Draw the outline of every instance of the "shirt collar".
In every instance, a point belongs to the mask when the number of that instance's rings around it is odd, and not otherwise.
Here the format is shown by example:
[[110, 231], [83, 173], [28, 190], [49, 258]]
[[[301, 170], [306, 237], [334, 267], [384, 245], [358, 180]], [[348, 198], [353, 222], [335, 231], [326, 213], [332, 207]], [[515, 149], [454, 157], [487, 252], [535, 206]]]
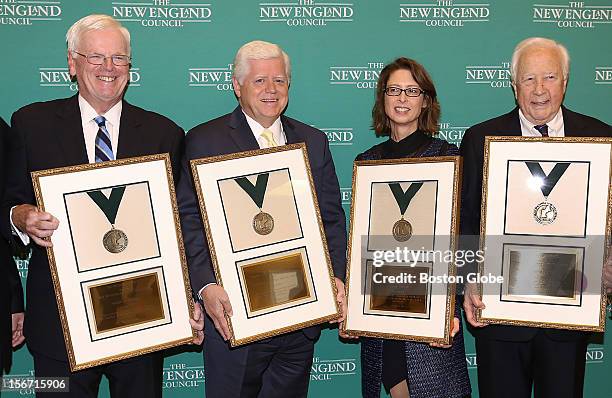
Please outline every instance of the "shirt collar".
[[113, 105], [105, 114], [99, 115], [89, 103], [79, 94], [78, 99], [79, 106], [81, 114], [81, 117], [83, 124], [91, 122], [95, 122], [93, 119], [98, 116], [104, 116], [111, 126], [119, 126], [120, 119], [122, 110], [122, 101], [118, 101], [117, 104]]
[[282, 132], [282, 124], [279, 116], [269, 128], [265, 128], [247, 114], [241, 109], [246, 118], [248, 124], [257, 141], [259, 139], [262, 132], [267, 129], [271, 131], [273, 135], [276, 142], [279, 143], [283, 142], [281, 138], [283, 133]]
[[[563, 128], [563, 119], [562, 110], [560, 107], [557, 113], [547, 124], [548, 126], [549, 136], [558, 136]], [[529, 121], [525, 116], [519, 107], [519, 117], [522, 131], [524, 136], [538, 136], [540, 135], [535, 128], [534, 129], [535, 124]], [[529, 134], [525, 134], [525, 132], [529, 132]]]

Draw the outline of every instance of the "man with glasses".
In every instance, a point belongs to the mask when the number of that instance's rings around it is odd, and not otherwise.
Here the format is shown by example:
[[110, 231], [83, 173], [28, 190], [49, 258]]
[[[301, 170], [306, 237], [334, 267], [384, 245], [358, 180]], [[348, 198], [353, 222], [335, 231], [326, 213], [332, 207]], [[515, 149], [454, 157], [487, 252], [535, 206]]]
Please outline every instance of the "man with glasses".
[[[33, 249], [29, 267], [25, 329], [26, 342], [34, 360], [34, 369], [36, 377], [69, 377], [69, 392], [65, 394], [53, 393], [53, 397], [96, 397], [102, 374], [108, 377], [112, 397], [160, 397], [162, 388], [162, 356], [158, 352], [70, 373], [45, 247], [53, 246], [51, 237], [59, 222], [53, 215], [36, 208], [30, 175], [32, 171], [161, 153], [170, 153], [174, 170], [179, 170], [178, 163], [182, 152], [184, 131], [170, 120], [160, 115], [134, 106], [122, 99], [129, 81], [130, 55], [130, 34], [118, 21], [107, 15], [88, 15], [77, 22], [67, 31], [69, 73], [78, 81], [79, 94], [69, 98], [31, 104], [15, 112], [12, 119], [13, 152], [11, 162], [15, 169], [8, 179], [6, 197], [2, 209], [2, 221], [12, 221], [4, 226], [3, 233], [9, 237], [16, 234], [25, 245], [31, 242]], [[201, 343], [203, 324], [197, 304], [192, 327], [197, 330], [200, 337], [195, 343]]]

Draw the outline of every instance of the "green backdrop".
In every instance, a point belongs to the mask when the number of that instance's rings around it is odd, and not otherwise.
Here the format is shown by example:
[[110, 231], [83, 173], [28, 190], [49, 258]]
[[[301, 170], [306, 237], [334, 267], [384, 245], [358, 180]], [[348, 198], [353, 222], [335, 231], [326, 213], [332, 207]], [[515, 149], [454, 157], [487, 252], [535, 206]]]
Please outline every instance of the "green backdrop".
[[[66, 63], [65, 31], [74, 21], [90, 13], [106, 13], [121, 19], [132, 34], [133, 66], [127, 98], [131, 103], [167, 115], [187, 130], [200, 123], [231, 111], [237, 103], [231, 90], [231, 63], [236, 50], [245, 42], [259, 38], [280, 44], [292, 58], [293, 74], [290, 101], [286, 114], [324, 130], [329, 136], [347, 211], [350, 198], [351, 169], [354, 156], [378, 141], [369, 127], [376, 79], [383, 64], [401, 55], [417, 59], [429, 70], [436, 84], [442, 106], [441, 137], [457, 144], [468, 126], [508, 111], [515, 105], [509, 82], [508, 64], [515, 44], [529, 36], [547, 36], [567, 45], [573, 62], [565, 104], [575, 111], [586, 113], [611, 123], [612, 77], [612, 2], [606, 0], [571, 2], [564, 0], [472, 0], [468, 1], [394, 0], [331, 0], [327, 3], [309, 0], [130, 0], [122, 2], [107, 0], [0, 0], [0, 52], [3, 61], [0, 67], [0, 116], [9, 121], [11, 113], [27, 103], [74, 95], [76, 88], [69, 78]], [[355, 397], [360, 395], [359, 345], [338, 342], [336, 330], [326, 330], [317, 344], [311, 375], [310, 397]], [[177, 352], [168, 354], [164, 367], [164, 392], [167, 397], [203, 397], [205, 384], [201, 352]], [[612, 362], [605, 359], [612, 343], [604, 344], [605, 336], [597, 336], [587, 353], [585, 397], [611, 397]], [[31, 374], [33, 365], [26, 349], [18, 350], [11, 374]], [[477, 397], [474, 343], [472, 337], [466, 334], [466, 357], [474, 390]], [[8, 397], [30, 397], [34, 393], [24, 390], [4, 395]], [[25, 282], [27, 263], [18, 264]], [[109, 395], [104, 384], [100, 396]]]

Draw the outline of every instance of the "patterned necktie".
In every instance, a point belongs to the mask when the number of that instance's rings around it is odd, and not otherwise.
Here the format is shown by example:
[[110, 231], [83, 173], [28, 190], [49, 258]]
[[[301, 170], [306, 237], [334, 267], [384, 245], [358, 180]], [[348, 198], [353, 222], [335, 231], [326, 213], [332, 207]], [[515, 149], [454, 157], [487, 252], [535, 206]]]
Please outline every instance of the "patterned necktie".
[[541, 133], [542, 137], [548, 137], [548, 128], [547, 124], [542, 124], [544, 125], [537, 125], [533, 127], [537, 130], [537, 131]]
[[278, 146], [278, 144], [274, 138], [273, 134], [270, 130], [266, 129], [264, 129], [261, 134], [261, 137], [265, 139], [268, 148]]
[[94, 118], [99, 128], [95, 141], [95, 162], [101, 162], [105, 161], [114, 160], [114, 155], [112, 150], [112, 146], [110, 136], [105, 124], [106, 119], [102, 116], [98, 116]]

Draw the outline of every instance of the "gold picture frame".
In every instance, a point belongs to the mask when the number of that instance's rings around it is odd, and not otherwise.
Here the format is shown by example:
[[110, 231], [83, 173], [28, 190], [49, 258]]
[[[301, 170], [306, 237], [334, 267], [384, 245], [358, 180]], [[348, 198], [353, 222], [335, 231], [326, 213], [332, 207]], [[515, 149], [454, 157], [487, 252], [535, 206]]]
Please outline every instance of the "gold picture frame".
[[[232, 302], [233, 316], [227, 318], [231, 335], [230, 346], [238, 346], [337, 319], [340, 311], [336, 299], [337, 291], [305, 144], [301, 143], [192, 160], [191, 169], [217, 283], [225, 288]], [[253, 298], [253, 292], [261, 295]]]
[[[450, 335], [455, 311], [455, 285], [452, 281], [458, 274], [453, 260], [457, 242], [462, 162], [459, 156], [442, 157], [355, 161], [353, 166], [352, 195], [346, 284], [348, 308], [344, 329], [349, 335], [448, 344], [453, 340]], [[403, 258], [383, 261], [378, 253], [395, 252], [391, 246], [411, 255], [413, 262]], [[403, 209], [393, 189], [412, 197]], [[396, 279], [392, 282], [384, 282], [385, 266]], [[437, 252], [450, 254], [445, 258], [430, 254]], [[371, 266], [375, 261], [382, 261], [377, 268]], [[401, 223], [409, 226], [403, 229], [396, 227]], [[424, 274], [425, 278], [421, 283], [420, 274]]]
[[[169, 154], [159, 154], [92, 164], [88, 164], [31, 172], [38, 207], [59, 219], [59, 226], [52, 236], [53, 247], [46, 248], [71, 371], [76, 371], [192, 342], [195, 336], [189, 322], [193, 306]], [[96, 253], [95, 266], [86, 266], [92, 261], [91, 252]]]
[[602, 278], [602, 266], [608, 255], [612, 221], [612, 138], [586, 137], [550, 137], [485, 137], [482, 196], [480, 246], [485, 258], [477, 265], [480, 275], [494, 275], [503, 277], [502, 283], [477, 283], [478, 291], [487, 308], [476, 312], [476, 319], [484, 323], [598, 332], [605, 331], [606, 299]]

